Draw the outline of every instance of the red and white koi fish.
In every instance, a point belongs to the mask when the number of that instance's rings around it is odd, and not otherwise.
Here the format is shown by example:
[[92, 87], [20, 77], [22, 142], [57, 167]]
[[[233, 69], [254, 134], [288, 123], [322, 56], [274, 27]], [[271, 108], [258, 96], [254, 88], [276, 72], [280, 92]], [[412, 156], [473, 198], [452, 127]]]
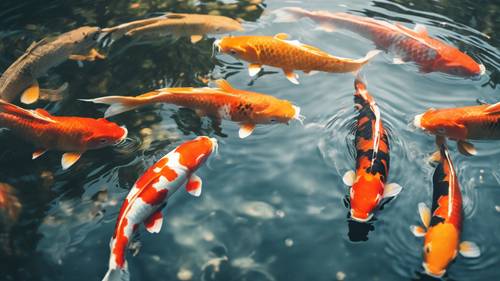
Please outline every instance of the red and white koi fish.
[[424, 113], [415, 116], [413, 123], [416, 127], [435, 135], [444, 136], [457, 141], [457, 146], [460, 152], [465, 155], [474, 155], [478, 154], [473, 144], [466, 141], [468, 140], [500, 140], [500, 103], [495, 104], [487, 104], [454, 108], [430, 109]]
[[355, 107], [359, 110], [355, 140], [356, 148], [356, 171], [351, 170], [346, 173], [343, 178], [344, 183], [350, 187], [350, 208], [351, 218], [360, 222], [367, 222], [373, 217], [373, 213], [383, 198], [388, 198], [393, 197], [401, 192], [402, 187], [395, 183], [386, 184], [387, 179], [389, 172], [389, 164], [390, 160], [389, 151], [389, 142], [387, 134], [382, 122], [379, 108], [372, 96], [366, 91], [366, 86], [358, 77], [355, 82], [355, 87], [356, 91], [354, 94]]
[[438, 278], [442, 277], [445, 273], [448, 266], [456, 257], [459, 251], [464, 257], [473, 258], [480, 256], [480, 249], [475, 243], [467, 241], [460, 242], [461, 237], [463, 215], [462, 204], [462, 198], [459, 183], [444, 137], [437, 137], [436, 142], [439, 148], [439, 160], [433, 176], [433, 188], [432, 211], [427, 207], [425, 203], [419, 203], [418, 208], [421, 220], [425, 228], [418, 226], [411, 226], [410, 228], [414, 235], [418, 237], [424, 237], [424, 244], [423, 253], [424, 257], [423, 268], [428, 275]]
[[217, 139], [202, 136], [192, 140], [185, 142], [167, 154], [145, 172], [136, 182], [123, 203], [117, 220], [114, 234], [110, 242], [110, 251], [109, 269], [102, 281], [129, 280], [129, 276], [126, 258], [127, 247], [131, 241], [133, 233], [137, 230], [140, 224], [144, 223], [147, 230], [151, 233], [158, 233], [163, 223], [162, 209], [166, 206], [168, 198], [180, 187], [184, 185], [187, 191], [194, 196], [200, 196], [202, 187], [202, 180], [194, 173], [218, 148]]
[[88, 150], [97, 149], [117, 144], [125, 140], [127, 136], [127, 129], [105, 119], [98, 119], [78, 117], [70, 117], [54, 116], [42, 109], [28, 110], [19, 107], [4, 101], [0, 99], [0, 128], [7, 128], [15, 135], [25, 140], [34, 144], [38, 149], [33, 154], [33, 160], [39, 157], [49, 150], [67, 151], [63, 155], [61, 162], [63, 169], [67, 169], [79, 160], [83, 153]]
[[414, 62], [420, 67], [420, 71], [425, 73], [432, 72], [440, 72], [463, 77], [473, 77], [481, 75], [485, 73], [485, 69], [484, 65], [478, 63], [469, 56], [458, 49], [444, 42], [429, 36], [426, 27], [418, 23], [413, 30], [406, 27], [399, 23], [393, 24], [384, 21], [343, 13], [331, 13], [327, 11], [310, 11], [297, 7], [289, 7], [273, 11], [277, 16], [277, 21], [287, 22], [288, 21], [295, 21], [300, 18], [307, 17], [319, 24], [321, 29], [330, 32], [337, 28], [347, 29], [360, 35], [372, 41], [380, 49], [393, 52], [396, 56], [394, 63], [402, 63], [410, 61]]

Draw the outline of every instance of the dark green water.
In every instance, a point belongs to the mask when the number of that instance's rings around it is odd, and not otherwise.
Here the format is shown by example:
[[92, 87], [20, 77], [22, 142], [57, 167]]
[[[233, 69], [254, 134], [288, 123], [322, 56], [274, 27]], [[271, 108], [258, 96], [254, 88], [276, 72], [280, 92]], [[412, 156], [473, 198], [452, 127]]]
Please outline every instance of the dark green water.
[[[11, 211], [16, 219], [9, 219], [5, 209], [0, 216], [0, 280], [101, 280], [108, 266], [109, 242], [120, 205], [128, 190], [143, 171], [176, 145], [197, 135], [216, 136], [220, 144], [220, 156], [199, 172], [204, 181], [204, 194], [196, 199], [181, 191], [170, 200], [166, 213], [166, 222], [160, 234], [151, 235], [141, 229], [138, 239], [142, 246], [138, 255], [128, 259], [132, 280], [174, 280], [192, 273], [191, 280], [281, 280], [286, 281], [321, 280], [420, 280], [422, 241], [412, 236], [408, 225], [418, 223], [417, 204], [422, 201], [430, 205], [432, 168], [424, 162], [433, 149], [433, 138], [416, 131], [408, 125], [413, 116], [429, 108], [472, 105], [479, 100], [496, 103], [499, 99], [500, 61], [500, 3], [496, 1], [268, 1], [256, 6], [257, 1], [141, 1], [138, 8], [131, 8], [129, 1], [21, 1], [3, 0], [0, 4], [0, 71], [4, 70], [34, 41], [84, 25], [109, 26], [140, 18], [151, 13], [165, 11], [206, 13], [217, 10], [220, 14], [245, 19], [246, 34], [272, 35], [281, 32], [340, 56], [359, 57], [374, 47], [369, 41], [348, 32], [325, 33], [306, 20], [285, 24], [272, 22], [266, 11], [287, 6], [299, 6], [312, 10], [341, 11], [410, 24], [421, 23], [428, 27], [430, 34], [458, 47], [486, 65], [487, 73], [479, 81], [463, 80], [436, 73], [423, 75], [412, 65], [393, 65], [389, 54], [379, 56], [363, 70], [369, 89], [379, 103], [392, 143], [390, 180], [402, 184], [404, 191], [381, 210], [369, 228], [349, 224], [343, 200], [348, 191], [341, 179], [344, 172], [354, 167], [353, 140], [354, 111], [352, 107], [353, 76], [349, 74], [301, 76], [300, 86], [291, 85], [280, 73], [265, 75], [252, 82], [243, 64], [227, 56], [211, 57], [213, 38], [192, 45], [185, 38], [175, 42], [168, 38], [143, 42], [119, 41], [108, 50], [108, 59], [79, 66], [73, 62], [67, 62], [53, 69], [40, 82], [52, 88], [68, 81], [70, 89], [62, 102], [41, 105], [56, 115], [102, 116], [103, 108], [76, 100], [113, 94], [134, 95], [165, 86], [204, 86], [198, 77], [226, 78], [237, 87], [270, 94], [293, 101], [307, 118], [304, 124], [260, 126], [249, 139], [239, 140], [235, 123], [223, 122], [221, 132], [189, 110], [163, 105], [152, 106], [114, 117], [113, 121], [127, 126], [132, 141], [123, 146], [86, 153], [76, 166], [65, 172], [59, 167], [61, 153], [53, 152], [31, 162], [33, 147], [5, 132], [0, 133], [0, 182], [12, 185], [10, 202], [20, 201]], [[477, 259], [458, 258], [449, 268], [447, 280], [500, 280], [500, 212], [494, 208], [500, 205], [500, 141], [476, 143], [480, 156], [469, 158], [459, 155], [455, 147], [451, 148], [464, 197], [464, 239], [476, 241], [483, 255]]]

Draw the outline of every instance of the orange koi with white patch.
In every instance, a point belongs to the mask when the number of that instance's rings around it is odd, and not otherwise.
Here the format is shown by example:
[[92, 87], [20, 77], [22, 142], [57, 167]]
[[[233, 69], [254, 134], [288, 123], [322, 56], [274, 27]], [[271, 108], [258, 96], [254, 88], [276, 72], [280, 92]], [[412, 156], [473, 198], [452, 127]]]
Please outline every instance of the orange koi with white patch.
[[356, 72], [372, 58], [380, 52], [377, 50], [369, 51], [365, 57], [358, 59], [352, 59], [333, 56], [315, 47], [304, 44], [296, 40], [287, 40], [289, 35], [282, 33], [273, 36], [246, 36], [224, 37], [214, 42], [214, 48], [221, 52], [249, 62], [249, 75], [253, 76], [260, 72], [262, 65], [266, 65], [281, 68], [290, 82], [298, 85], [298, 77], [293, 70], [300, 70], [306, 73], [313, 71], [319, 71], [335, 73], [339, 73]]
[[459, 252], [465, 257], [479, 257], [480, 253], [480, 249], [475, 243], [467, 241], [460, 243], [460, 239], [462, 228], [463, 213], [462, 206], [462, 198], [458, 179], [448, 150], [446, 145], [445, 138], [437, 136], [436, 140], [439, 150], [438, 164], [433, 175], [433, 188], [432, 211], [427, 207], [425, 203], [419, 203], [418, 207], [421, 220], [425, 228], [418, 226], [411, 226], [411, 230], [415, 236], [420, 237], [424, 236], [424, 257], [423, 268], [428, 275], [438, 278], [442, 277], [445, 273], [448, 266], [455, 258]]
[[33, 159], [36, 159], [49, 150], [67, 151], [62, 158], [61, 162], [63, 169], [67, 169], [77, 161], [85, 151], [101, 148], [117, 144], [125, 140], [127, 136], [127, 129], [105, 119], [98, 119], [78, 117], [72, 117], [54, 116], [42, 109], [30, 110], [26, 110], [0, 99], [0, 128], [8, 128], [12, 133], [26, 141], [33, 143], [39, 149], [33, 153]]
[[294, 119], [301, 121], [303, 117], [300, 114], [300, 108], [288, 101], [279, 99], [272, 96], [233, 88], [226, 80], [217, 80], [218, 88], [166, 88], [150, 92], [136, 97], [118, 96], [112, 96], [93, 99], [84, 101], [107, 104], [111, 105], [107, 110], [105, 114], [106, 117], [121, 113], [142, 106], [160, 102], [165, 103], [169, 103], [193, 109], [200, 115], [205, 115], [219, 119], [224, 119], [240, 123], [239, 137], [244, 138], [250, 135], [257, 124], [286, 123]]
[[372, 96], [368, 93], [366, 86], [360, 79], [356, 79], [355, 84], [356, 91], [354, 95], [355, 105], [359, 112], [355, 139], [356, 147], [356, 171], [349, 171], [344, 175], [343, 180], [346, 185], [350, 186], [350, 210], [351, 218], [359, 222], [367, 222], [373, 217], [373, 213], [383, 198], [388, 198], [396, 196], [403, 189], [399, 185], [394, 183], [386, 184], [387, 179], [389, 172], [389, 164], [390, 160], [389, 151], [389, 142], [387, 134], [382, 122], [379, 108]]
[[167, 154], [145, 172], [136, 182], [122, 204], [116, 224], [115, 231], [110, 243], [111, 252], [108, 271], [102, 281], [109, 281], [128, 280], [129, 276], [126, 258], [127, 247], [131, 241], [133, 233], [137, 230], [140, 224], [144, 223], [149, 233], [156, 233], [160, 231], [163, 221], [162, 209], [166, 206], [168, 198], [184, 184], [187, 191], [194, 196], [201, 196], [202, 181], [195, 173], [206, 161], [213, 152], [217, 150], [217, 139], [202, 136], [192, 140], [185, 142]]

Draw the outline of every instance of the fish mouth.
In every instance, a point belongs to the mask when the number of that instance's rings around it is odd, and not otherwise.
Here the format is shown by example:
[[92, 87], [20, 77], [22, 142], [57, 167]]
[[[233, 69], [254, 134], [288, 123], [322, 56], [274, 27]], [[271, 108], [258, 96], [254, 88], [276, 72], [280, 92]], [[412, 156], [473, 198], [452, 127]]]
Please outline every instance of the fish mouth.
[[435, 278], [439, 278], [443, 277], [446, 271], [446, 269], [441, 270], [440, 272], [436, 273], [431, 272], [427, 264], [428, 263], [423, 262], [422, 265], [426, 274], [430, 276]]
[[419, 114], [415, 116], [413, 120], [413, 124], [415, 127], [423, 130], [421, 123], [422, 118], [424, 114], [422, 113], [423, 114]]
[[480, 71], [479, 76], [481, 76], [485, 74], [486, 70], [485, 66], [483, 65], [485, 64], [479, 64]]
[[118, 140], [117, 145], [124, 143], [126, 141], [128, 134], [128, 129], [124, 126], [119, 127], [122, 128], [124, 131], [124, 133], [122, 137]]
[[295, 113], [294, 114], [293, 119], [296, 120], [298, 120], [303, 126], [303, 121], [305, 120], [305, 116], [304, 116], [300, 114], [301, 110], [301, 108], [297, 106], [293, 105], [292, 106], [293, 108]]
[[370, 221], [373, 217], [373, 213], [367, 214], [369, 215], [365, 218], [360, 218], [354, 215], [354, 211], [352, 208], [350, 211], [351, 217], [354, 221], [361, 222], [366, 222]]

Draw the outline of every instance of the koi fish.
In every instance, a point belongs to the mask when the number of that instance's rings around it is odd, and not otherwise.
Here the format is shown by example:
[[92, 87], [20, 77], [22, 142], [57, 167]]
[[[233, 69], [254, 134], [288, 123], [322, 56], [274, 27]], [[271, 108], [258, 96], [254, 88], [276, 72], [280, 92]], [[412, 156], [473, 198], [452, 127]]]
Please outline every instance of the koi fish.
[[37, 80], [40, 77], [46, 74], [49, 69], [56, 66], [69, 59], [80, 61], [86, 60], [91, 61], [105, 58], [94, 49], [101, 34], [101, 29], [98, 27], [85, 26], [62, 34], [53, 38], [45, 38], [38, 42], [32, 44], [3, 74], [0, 78], [0, 98], [8, 102], [13, 102], [20, 96], [21, 102], [25, 104], [31, 104], [37, 101], [42, 93], [50, 96], [54, 96], [64, 90], [64, 87], [57, 90], [40, 89]]
[[0, 128], [7, 128], [14, 134], [23, 139], [34, 144], [38, 149], [32, 154], [32, 159], [36, 159], [49, 150], [67, 151], [62, 156], [61, 164], [64, 170], [70, 167], [79, 160], [84, 151], [102, 148], [120, 143], [125, 140], [127, 133], [127, 129], [105, 119], [97, 119], [77, 117], [64, 117], [54, 116], [42, 109], [30, 110], [26, 110], [2, 100], [0, 100]]
[[473, 144], [466, 141], [467, 140], [500, 139], [500, 103], [495, 104], [487, 104], [457, 108], [431, 109], [422, 114], [415, 116], [413, 123], [415, 127], [419, 128], [434, 135], [445, 136], [457, 141], [458, 150], [465, 155], [474, 155], [478, 154]]
[[343, 177], [343, 182], [350, 187], [350, 213], [352, 219], [361, 222], [367, 222], [373, 217], [373, 213], [383, 198], [389, 198], [397, 195], [401, 192], [402, 187], [395, 183], [386, 184], [388, 178], [390, 157], [389, 152], [389, 142], [387, 134], [382, 122], [379, 108], [375, 101], [366, 89], [366, 85], [357, 77], [355, 84], [354, 102], [359, 114], [357, 120], [357, 128], [355, 137], [356, 151], [356, 171], [351, 170], [345, 173]]
[[110, 243], [110, 251], [109, 269], [102, 281], [128, 280], [129, 276], [126, 258], [126, 251], [133, 234], [143, 222], [148, 232], [153, 233], [159, 233], [163, 223], [162, 209], [166, 206], [168, 198], [184, 185], [187, 192], [196, 197], [201, 196], [202, 180], [194, 173], [218, 147], [217, 139], [202, 136], [192, 140], [185, 142], [167, 154], [145, 172], [135, 183], [122, 205], [116, 224], [115, 231]]
[[114, 41], [124, 36], [136, 37], [147, 36], [160, 36], [171, 35], [175, 38], [186, 36], [190, 37], [192, 43], [196, 43], [202, 39], [205, 34], [221, 34], [236, 31], [243, 31], [243, 28], [238, 21], [228, 17], [212, 15], [197, 14], [168, 13], [162, 16], [142, 20], [134, 21], [109, 28], [102, 29], [112, 35]]
[[444, 137], [437, 137], [436, 141], [439, 148], [439, 160], [433, 176], [433, 187], [432, 212], [422, 201], [418, 206], [419, 214], [422, 222], [425, 227], [411, 225], [410, 229], [415, 236], [424, 238], [423, 256], [424, 256], [423, 268], [428, 275], [438, 278], [442, 277], [445, 273], [448, 266], [456, 257], [459, 251], [464, 257], [473, 258], [480, 256], [480, 249], [475, 243], [467, 241], [460, 242], [462, 226], [462, 200], [458, 177], [457, 176], [450, 156], [445, 141]]
[[298, 75], [294, 73], [294, 70], [301, 70], [306, 73], [314, 71], [320, 71], [338, 73], [356, 72], [371, 59], [381, 51], [376, 50], [370, 51], [365, 57], [358, 59], [353, 59], [337, 57], [327, 53], [315, 47], [304, 44], [296, 40], [287, 40], [289, 35], [282, 33], [273, 36], [248, 36], [224, 37], [214, 42], [214, 47], [220, 52], [229, 54], [235, 58], [244, 60], [250, 63], [248, 68], [250, 76], [254, 76], [260, 72], [264, 64], [282, 69], [288, 80], [294, 84], [298, 84]]
[[319, 24], [319, 28], [331, 33], [337, 28], [346, 29], [362, 36], [374, 42], [377, 48], [383, 50], [393, 52], [396, 56], [394, 63], [398, 64], [411, 61], [416, 63], [419, 67], [421, 72], [425, 73], [434, 72], [440, 72], [463, 77], [472, 77], [479, 76], [485, 73], [485, 69], [484, 65], [478, 63], [469, 56], [458, 49], [448, 44], [429, 35], [425, 26], [420, 24], [416, 24], [413, 30], [406, 27], [399, 23], [394, 24], [361, 16], [357, 16], [345, 13], [332, 13], [325, 11], [310, 11], [296, 7], [290, 7], [274, 11], [277, 16], [277, 21], [285, 22], [298, 20], [300, 18], [307, 17]]
[[86, 100], [82, 101], [112, 105], [105, 111], [105, 117], [112, 116], [142, 106], [160, 102], [173, 104], [194, 109], [201, 116], [209, 116], [219, 120], [224, 119], [240, 123], [239, 135], [241, 139], [250, 135], [255, 128], [256, 124], [283, 123], [287, 123], [291, 120], [295, 119], [301, 121], [304, 117], [300, 115], [300, 108], [288, 101], [275, 98], [275, 97], [254, 92], [235, 89], [226, 80], [217, 80], [218, 88], [165, 88], [150, 92], [136, 97], [116, 96], [112, 96]]

